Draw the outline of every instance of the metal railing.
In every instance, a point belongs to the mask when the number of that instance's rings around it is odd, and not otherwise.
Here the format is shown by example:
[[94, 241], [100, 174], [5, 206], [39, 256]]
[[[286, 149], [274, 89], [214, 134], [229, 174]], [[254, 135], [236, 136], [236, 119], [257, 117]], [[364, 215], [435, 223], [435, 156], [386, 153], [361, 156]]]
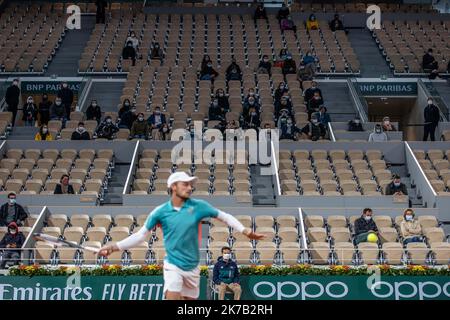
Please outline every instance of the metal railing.
[[352, 100], [362, 122], [368, 122], [368, 113], [369, 115], [368, 105], [364, 97], [359, 88], [358, 82], [356, 78], [348, 78], [347, 81], [350, 93], [352, 97]]
[[419, 78], [418, 81], [418, 85], [423, 89], [427, 96], [428, 97], [432, 97], [433, 99], [434, 104], [438, 107], [440, 111], [441, 121], [448, 122], [449, 120], [449, 113], [450, 107], [444, 99], [442, 99], [437, 90], [431, 81], [426, 81], [426, 82]]

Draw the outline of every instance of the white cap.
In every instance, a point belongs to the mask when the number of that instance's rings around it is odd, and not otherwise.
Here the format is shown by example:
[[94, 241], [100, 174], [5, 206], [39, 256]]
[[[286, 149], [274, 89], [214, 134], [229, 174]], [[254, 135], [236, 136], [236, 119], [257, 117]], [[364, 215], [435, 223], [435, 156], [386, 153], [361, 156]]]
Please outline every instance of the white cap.
[[189, 182], [197, 180], [197, 177], [193, 176], [189, 176], [187, 173], [183, 172], [176, 172], [172, 174], [171, 174], [168, 179], [167, 182], [167, 187], [170, 188], [173, 183], [180, 182]]

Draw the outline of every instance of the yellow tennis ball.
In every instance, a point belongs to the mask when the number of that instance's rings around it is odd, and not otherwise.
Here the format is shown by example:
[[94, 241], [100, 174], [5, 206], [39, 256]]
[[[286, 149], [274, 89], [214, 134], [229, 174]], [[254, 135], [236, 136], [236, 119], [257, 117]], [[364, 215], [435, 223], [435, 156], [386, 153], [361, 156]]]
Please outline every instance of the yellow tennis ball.
[[378, 240], [378, 238], [376, 234], [374, 233], [370, 233], [367, 237], [367, 241], [372, 243], [376, 243]]

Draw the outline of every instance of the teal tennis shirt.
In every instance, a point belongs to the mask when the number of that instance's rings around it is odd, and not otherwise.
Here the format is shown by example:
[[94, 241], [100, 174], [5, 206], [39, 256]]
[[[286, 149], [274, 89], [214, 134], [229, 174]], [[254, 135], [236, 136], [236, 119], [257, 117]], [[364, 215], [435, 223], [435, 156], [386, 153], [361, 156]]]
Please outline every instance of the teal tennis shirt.
[[198, 265], [200, 260], [199, 256], [198, 227], [199, 222], [203, 219], [212, 217], [217, 218], [219, 211], [204, 200], [187, 199], [179, 211], [174, 209], [170, 200], [154, 209], [148, 217], [145, 223], [146, 230], [152, 230], [157, 224], [161, 224], [166, 252], [166, 261], [185, 271], [189, 271], [195, 269]]

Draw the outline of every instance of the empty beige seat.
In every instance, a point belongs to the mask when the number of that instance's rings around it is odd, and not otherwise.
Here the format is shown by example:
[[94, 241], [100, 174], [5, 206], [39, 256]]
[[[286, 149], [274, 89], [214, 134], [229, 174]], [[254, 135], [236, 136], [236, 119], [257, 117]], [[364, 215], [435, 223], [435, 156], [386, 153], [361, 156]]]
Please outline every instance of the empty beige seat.
[[148, 191], [150, 187], [150, 180], [148, 179], [135, 179], [133, 183], [133, 190], [138, 191], [143, 191], [148, 192]]
[[390, 216], [384, 215], [375, 215], [374, 214], [373, 219], [376, 224], [378, 228], [383, 227], [392, 227], [392, 219]]
[[234, 243], [233, 247], [233, 251], [235, 258], [237, 264], [246, 265], [251, 264], [252, 262], [252, 257], [254, 249], [253, 250], [252, 244], [248, 241], [241, 241], [243, 242], [238, 242]]
[[438, 265], [448, 265], [450, 261], [450, 243], [446, 242], [436, 242], [431, 244], [431, 250], [433, 254], [434, 262]]
[[325, 242], [312, 242], [309, 247], [310, 257], [313, 264], [329, 264], [330, 260], [330, 251], [329, 244]]
[[398, 265], [403, 263], [403, 259], [404, 251], [402, 245], [398, 242], [387, 242], [383, 243], [382, 248], [385, 263], [389, 264]]
[[263, 234], [265, 237], [264, 239], [258, 240], [261, 241], [265, 241], [272, 242], [275, 237], [276, 233], [274, 228], [272, 227], [257, 227], [255, 231], [257, 233]]
[[209, 232], [210, 238], [211, 236], [212, 241], [218, 241], [227, 242], [230, 236], [228, 227], [211, 227]]
[[116, 226], [122, 226], [129, 227], [134, 223], [134, 219], [132, 215], [128, 214], [119, 214], [114, 217], [114, 222]]
[[291, 215], [281, 215], [276, 218], [276, 223], [278, 224], [279, 228], [286, 227], [292, 227], [296, 228], [297, 226], [297, 221], [295, 216]]
[[[67, 247], [60, 247], [56, 250], [58, 258], [58, 263], [61, 264], [73, 264], [77, 255], [79, 249]], [[69, 241], [74, 244], [78, 244], [74, 241]]]
[[282, 242], [279, 247], [280, 252], [282, 256], [282, 263], [289, 265], [294, 265], [298, 263], [298, 259], [300, 251], [300, 246], [298, 242]]
[[292, 227], [280, 227], [278, 231], [278, 235], [279, 239], [283, 242], [297, 242], [298, 240], [298, 232], [296, 228]]
[[375, 243], [364, 242], [359, 244], [358, 245], [359, 258], [361, 259], [362, 264], [377, 264], [379, 253], [378, 245]]
[[424, 230], [424, 234], [427, 239], [428, 243], [430, 244], [439, 242], [443, 242], [445, 238], [445, 234], [443, 229], [439, 227], [429, 227]]
[[330, 231], [330, 236], [336, 244], [336, 242], [348, 242], [351, 240], [350, 237], [350, 232], [348, 228], [346, 227], [332, 227]]
[[129, 236], [129, 228], [125, 226], [115, 226], [117, 227], [112, 227], [110, 231], [109, 230], [109, 235], [111, 239], [111, 241], [113, 241], [117, 242], [122, 240]]
[[307, 215], [305, 219], [305, 226], [309, 228], [312, 227], [323, 227], [324, 225], [324, 220], [323, 216], [315, 215]]
[[78, 244], [79, 242], [80, 244], [81, 238], [82, 238], [84, 233], [84, 229], [82, 227], [76, 226], [74, 227], [67, 227], [64, 231], [63, 235], [65, 239], [65, 240], [74, 242]]
[[327, 223], [331, 228], [340, 227], [346, 227], [347, 225], [347, 221], [345, 216], [339, 215], [332, 215], [327, 218]]
[[48, 219], [47, 222], [49, 226], [53, 227], [57, 227], [61, 230], [64, 230], [64, 228], [66, 225], [68, 221], [67, 215], [63, 214], [51, 214]]
[[108, 230], [112, 222], [112, 217], [108, 214], [97, 214], [92, 217], [92, 223], [94, 227], [103, 227], [107, 230]]
[[[83, 260], [83, 264], [88, 265], [93, 265], [97, 264], [98, 260], [98, 256], [96, 253], [86, 250], [82, 250]], [[83, 246], [97, 248], [101, 248], [102, 246], [102, 242], [100, 241], [87, 241], [83, 243]]]
[[256, 246], [256, 250], [258, 254], [259, 262], [261, 264], [273, 264], [277, 252], [277, 248], [275, 243], [271, 242], [259, 242]]
[[350, 242], [335, 242], [334, 247], [334, 251], [336, 260], [336, 264], [345, 265], [351, 265], [354, 259], [355, 250], [353, 244]]
[[132, 248], [127, 251], [129, 251], [131, 263], [137, 265], [141, 265], [145, 264], [148, 258], [149, 248], [148, 249], [148, 244], [147, 242], [143, 242]]
[[378, 227], [379, 235], [379, 236], [381, 243], [390, 242], [397, 242], [398, 240], [398, 234], [396, 229], [391, 227]]
[[81, 159], [85, 159], [90, 160], [91, 163], [94, 159], [96, 154], [94, 149], [81, 149], [79, 152], [79, 158]]
[[406, 248], [410, 264], [414, 264], [425, 265], [429, 251], [429, 250], [425, 243], [419, 242], [413, 242], [407, 244]]
[[61, 228], [57, 227], [55, 227], [49, 226], [51, 227], [46, 227], [42, 228], [41, 233], [56, 237], [59, 237], [61, 234]]
[[53, 245], [46, 242], [41, 241], [37, 241], [35, 245], [34, 254], [35, 262], [41, 264], [49, 264], [51, 260], [54, 248], [54, 246]]
[[243, 227], [250, 228], [252, 227], [252, 217], [248, 215], [236, 215], [235, 218], [245, 226]]
[[309, 229], [308, 227], [307, 236], [308, 238], [311, 243], [316, 242], [326, 242], [327, 240], [327, 232], [325, 228], [319, 227], [310, 227]]
[[424, 215], [422, 216], [418, 216], [417, 218], [423, 229], [426, 229], [430, 227], [437, 227], [438, 223], [437, 219], [435, 216], [429, 215]]
[[267, 215], [257, 215], [255, 218], [255, 223], [256, 227], [269, 227], [273, 228], [275, 222], [273, 216]]
[[84, 230], [82, 231], [85, 232], [87, 228], [87, 226], [89, 222], [89, 215], [85, 214], [75, 214], [70, 217], [70, 225], [73, 227], [80, 227]]
[[[108, 263], [113, 264], [121, 264], [124, 257], [124, 251], [118, 251], [114, 252], [107, 257]], [[116, 243], [115, 241], [110, 241], [105, 244], [106, 245], [112, 245]]]
[[103, 243], [105, 237], [107, 232], [105, 227], [92, 227], [87, 230], [86, 235], [89, 241], [98, 241], [102, 243]]

